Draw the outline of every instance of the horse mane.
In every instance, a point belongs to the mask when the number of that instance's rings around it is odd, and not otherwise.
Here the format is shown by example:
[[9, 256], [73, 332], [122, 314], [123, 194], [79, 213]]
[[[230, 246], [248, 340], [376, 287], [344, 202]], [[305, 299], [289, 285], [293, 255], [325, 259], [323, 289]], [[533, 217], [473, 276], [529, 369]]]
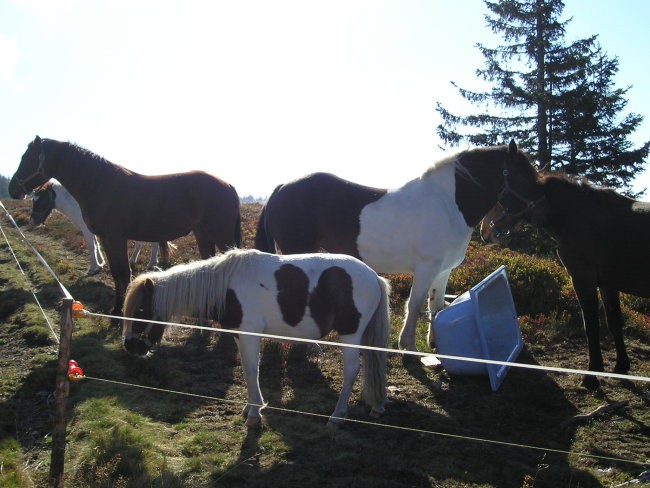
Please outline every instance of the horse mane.
[[421, 179], [426, 179], [432, 174], [445, 166], [454, 165], [458, 168], [458, 161], [461, 153], [457, 153], [445, 157], [435, 162], [422, 174]]
[[190, 316], [202, 319], [220, 318], [225, 306], [226, 293], [229, 287], [232, 275], [239, 269], [249, 263], [253, 256], [260, 253], [258, 251], [234, 249], [222, 255], [199, 261], [192, 262], [175, 266], [167, 270], [145, 273], [135, 278], [129, 287], [137, 288], [147, 279], [151, 279], [154, 284], [153, 309], [154, 315], [162, 320], [169, 320], [174, 317]]
[[484, 153], [489, 153], [502, 156], [508, 152], [508, 146], [503, 145], [499, 146], [487, 146], [464, 150], [455, 154], [450, 155], [436, 162], [429, 168], [425, 171], [421, 178], [424, 179], [428, 177], [438, 170], [446, 166], [453, 165], [455, 171], [461, 176], [475, 185], [480, 188], [484, 188], [484, 184], [479, 181], [471, 171], [464, 163], [472, 159], [477, 156], [482, 159], [486, 159]]
[[52, 139], [43, 139], [43, 146], [46, 151], [51, 151], [59, 156], [66, 161], [87, 165], [89, 163], [97, 167], [112, 171], [120, 172], [129, 175], [134, 173], [134, 172], [110, 161], [95, 153], [81, 146], [71, 142], [59, 141]]
[[617, 192], [611, 188], [596, 186], [585, 177], [580, 177], [559, 172], [555, 173], [551, 173], [543, 174], [540, 180], [545, 189], [547, 196], [552, 192], [559, 195], [561, 193], [567, 199], [586, 199], [608, 205], [609, 206], [628, 205], [634, 201], [630, 198]]

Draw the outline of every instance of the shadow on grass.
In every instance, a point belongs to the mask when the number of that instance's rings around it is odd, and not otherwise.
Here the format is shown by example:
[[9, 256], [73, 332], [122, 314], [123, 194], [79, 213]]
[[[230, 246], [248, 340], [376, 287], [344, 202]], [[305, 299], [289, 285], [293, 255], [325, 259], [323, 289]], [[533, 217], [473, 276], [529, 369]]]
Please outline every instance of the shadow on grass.
[[185, 486], [182, 480], [167, 468], [158, 469], [153, 475], [147, 467], [148, 462], [143, 450], [134, 443], [126, 430], [116, 427], [107, 432], [93, 450], [91, 461], [82, 464], [80, 468], [74, 473], [75, 483], [83, 483], [89, 486], [100, 488], [129, 487], [161, 487], [172, 488]]
[[[236, 364], [237, 349], [233, 339], [225, 335], [218, 335], [215, 342], [212, 334], [193, 331], [181, 346], [164, 342], [156, 353], [146, 359], [130, 356], [115, 343], [119, 331], [111, 330], [105, 333], [87, 334], [73, 341], [73, 351], [87, 376], [126, 383], [122, 385], [91, 380], [72, 397], [74, 401], [82, 401], [87, 397], [99, 394], [119, 394], [120, 400], [124, 406], [156, 421], [174, 423], [184, 420], [190, 412], [212, 400], [173, 393], [178, 392], [210, 397], [223, 398], [233, 381], [233, 369]], [[142, 385], [147, 388], [134, 388], [128, 384]], [[106, 343], [114, 345], [106, 348]]]
[[[109, 380], [201, 395], [223, 397], [232, 380], [237, 351], [232, 337], [222, 336], [211, 342], [211, 334], [191, 334], [182, 347], [164, 346], [148, 360], [131, 357], [119, 347], [119, 331], [98, 327], [96, 322], [80, 323], [71, 343], [71, 357], [77, 361], [89, 378], [79, 383], [71, 383], [67, 406], [67, 418], [75, 417], [77, 407], [91, 400], [116, 397], [122, 411], [133, 412], [153, 421], [173, 424], [182, 421], [210, 400], [128, 386], [100, 380]], [[18, 439], [24, 453], [35, 448], [49, 450], [45, 440], [52, 429], [51, 418], [57, 361], [54, 357], [30, 369], [28, 375], [21, 379], [20, 386], [8, 397], [0, 400], [0, 412], [3, 420], [0, 424], [0, 441], [5, 437]], [[144, 467], [147, 463], [137, 442], [133, 444], [118, 423], [122, 420], [118, 418], [107, 428], [101, 443], [88, 461], [70, 473], [66, 467], [66, 475], [82, 481], [91, 478], [86, 486], [183, 486], [182, 481], [169, 470], [148, 474]], [[102, 452], [106, 452], [106, 460], [96, 454]]]
[[84, 276], [76, 280], [74, 283], [67, 287], [71, 295], [77, 300], [86, 305], [91, 304], [94, 308], [92, 311], [100, 313], [106, 313], [110, 311], [114, 303], [114, 288], [101, 280], [101, 276], [94, 276], [90, 277]]
[[[573, 468], [565, 454], [525, 448], [518, 445], [530, 445], [569, 452], [576, 428], [561, 426], [563, 421], [578, 413], [560, 387], [545, 373], [512, 369], [500, 390], [494, 394], [486, 377], [447, 377], [446, 373], [432, 374], [417, 361], [407, 362], [407, 370], [428, 392], [430, 399], [416, 399], [400, 393], [387, 407], [386, 413], [375, 426], [349, 422], [334, 431], [326, 427], [326, 419], [316, 418], [266, 410], [262, 428], [249, 430], [237, 460], [212, 480], [220, 486], [296, 486], [318, 482], [319, 487], [358, 486], [389, 487], [432, 486], [447, 479], [465, 485], [521, 487], [534, 482], [535, 487], [575, 486], [596, 487], [602, 484], [587, 471]], [[334, 407], [338, 394], [321, 373], [317, 360], [284, 364], [280, 353], [262, 359], [261, 385], [267, 400], [276, 405], [282, 401], [282, 388], [291, 388], [293, 393], [281, 407], [329, 415]], [[268, 431], [279, 435], [288, 448], [281, 460], [264, 468], [258, 460], [265, 450], [260, 440]], [[367, 408], [352, 400], [349, 418], [369, 421]], [[519, 361], [535, 363], [534, 358], [524, 351]], [[487, 443], [479, 439], [496, 440], [504, 444]]]
[[[472, 460], [470, 464], [476, 466], [473, 473], [493, 473], [484, 477], [477, 477], [471, 481], [497, 483], [500, 476], [498, 466], [505, 473], [512, 469], [510, 476], [520, 473], [529, 474], [535, 481], [535, 486], [564, 486], [577, 482], [582, 486], [601, 486], [589, 472], [571, 467], [567, 455], [563, 454], [520, 446], [537, 447], [570, 452], [575, 433], [575, 426], [567, 426], [564, 422], [577, 414], [576, 409], [559, 385], [546, 372], [517, 368], [511, 368], [499, 390], [493, 393], [487, 376], [472, 376], [450, 375], [442, 369], [439, 376], [443, 381], [432, 381], [426, 368], [417, 360], [405, 364], [409, 373], [428, 389], [435, 404], [446, 413], [444, 424], [432, 425], [432, 430], [455, 435], [498, 441], [503, 445], [477, 441], [472, 442], [456, 440], [447, 442], [466, 445], [461, 451], [464, 458]], [[520, 363], [539, 364], [525, 347], [518, 359]], [[477, 468], [492, 465], [493, 469], [483, 470]]]
[[[461, 436], [569, 450], [576, 428], [560, 426], [564, 420], [578, 413], [555, 381], [545, 373], [511, 369], [500, 391], [493, 393], [486, 377], [447, 377], [445, 373], [432, 373], [416, 362], [407, 363], [407, 372], [422, 386], [427, 398], [398, 394], [376, 426], [348, 423], [335, 432], [326, 427], [326, 419], [266, 410], [262, 428], [247, 430], [236, 459], [211, 476], [212, 486], [295, 486], [318, 482], [319, 487], [358, 486], [391, 487], [435, 485], [436, 480], [450, 480], [468, 485], [524, 486], [526, 477], [535, 481], [535, 486], [602, 486], [590, 473], [571, 467], [566, 455], [452, 437]], [[233, 370], [238, 364], [236, 344], [231, 336], [194, 332], [180, 345], [168, 341], [148, 360], [130, 357], [117, 345], [118, 331], [99, 330], [74, 337], [72, 355], [90, 376], [215, 397], [224, 397], [233, 382]], [[321, 361], [332, 361], [332, 355], [305, 359], [275, 343], [266, 343], [260, 359], [260, 383], [266, 400], [274, 406], [329, 416], [338, 398], [340, 384], [323, 376]], [[71, 386], [69, 413], [89, 398], [116, 396], [123, 407], [156, 421], [176, 424], [210, 401], [157, 391], [152, 401], [150, 391], [89, 380]], [[142, 469], [144, 453], [117, 429], [105, 441], [106, 460], [98, 458], [79, 476], [93, 476], [98, 487], [107, 480], [118, 486], [122, 475], [128, 484], [142, 481], [145, 486], [183, 486], [188, 481], [168, 470], [148, 476]], [[54, 385], [54, 360], [33, 371], [15, 397], [28, 398], [36, 389]], [[369, 421], [368, 409], [352, 397], [349, 418]], [[274, 449], [268, 438], [281, 437], [285, 452], [274, 457], [270, 465], [261, 461]], [[525, 351], [519, 361], [535, 363], [535, 359]], [[133, 460], [135, 466], [121, 466], [126, 457]], [[406, 427], [406, 431], [386, 426]]]

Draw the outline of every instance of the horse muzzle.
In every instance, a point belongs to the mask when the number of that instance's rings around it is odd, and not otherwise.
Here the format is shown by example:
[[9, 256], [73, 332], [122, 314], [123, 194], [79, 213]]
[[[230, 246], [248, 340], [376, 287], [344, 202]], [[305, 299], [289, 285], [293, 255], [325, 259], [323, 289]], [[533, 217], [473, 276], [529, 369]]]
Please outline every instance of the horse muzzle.
[[24, 186], [19, 182], [13, 178], [9, 181], [8, 190], [9, 194], [12, 199], [23, 199], [28, 193], [24, 190]]
[[152, 350], [151, 346], [146, 342], [140, 339], [136, 338], [131, 338], [127, 339], [124, 339], [123, 344], [124, 349], [130, 354], [141, 357], [147, 356]]
[[35, 217], [33, 214], [30, 218], [29, 223], [32, 226], [38, 226], [43, 224], [44, 221], [45, 220], [39, 217]]

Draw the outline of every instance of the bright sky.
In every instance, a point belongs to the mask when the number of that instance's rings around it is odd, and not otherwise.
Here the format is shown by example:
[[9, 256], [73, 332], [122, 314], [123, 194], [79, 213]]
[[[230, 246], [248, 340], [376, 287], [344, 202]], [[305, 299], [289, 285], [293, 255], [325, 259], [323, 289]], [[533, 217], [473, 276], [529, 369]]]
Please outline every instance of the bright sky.
[[[440, 121], [434, 109], [437, 100], [454, 113], [466, 106], [449, 81], [456, 81], [461, 87], [476, 87], [475, 70], [483, 65], [476, 41], [494, 47], [503, 41], [492, 36], [482, 16], [488, 11], [481, 0], [295, 0], [189, 1], [127, 0], [0, 0], [0, 174], [12, 176], [28, 143], [36, 136], [72, 141], [120, 165], [148, 175], [202, 169], [233, 183], [241, 196], [267, 196], [276, 185], [315, 171], [328, 171], [362, 184], [393, 188], [417, 176], [444, 154], [434, 130]], [[638, 144], [650, 139], [650, 81], [647, 49], [650, 2], [643, 0], [567, 0], [563, 18], [573, 17], [566, 41], [597, 34], [605, 50], [621, 62], [616, 87], [631, 86], [626, 111], [645, 115], [646, 120], [632, 139]], [[637, 187], [650, 187], [650, 173], [644, 174]]]

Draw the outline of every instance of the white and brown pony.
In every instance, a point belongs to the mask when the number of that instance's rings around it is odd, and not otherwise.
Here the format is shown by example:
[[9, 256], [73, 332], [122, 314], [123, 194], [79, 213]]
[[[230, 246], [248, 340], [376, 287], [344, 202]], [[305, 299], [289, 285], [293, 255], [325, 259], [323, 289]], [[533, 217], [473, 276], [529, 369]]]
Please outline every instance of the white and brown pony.
[[[148, 321], [164, 321], [187, 316], [217, 321], [222, 328], [248, 332], [269, 334], [292, 338], [320, 339], [333, 331], [338, 333], [342, 344], [363, 345], [386, 348], [390, 326], [388, 306], [389, 284], [364, 263], [350, 256], [329, 254], [277, 255], [251, 250], [232, 250], [221, 256], [172, 267], [165, 271], [146, 273], [135, 278], [128, 288], [125, 299], [123, 329], [123, 345], [128, 352], [140, 356], [147, 356], [162, 339], [165, 325]], [[237, 334], [236, 338], [248, 391], [248, 402], [243, 410], [249, 426], [258, 423], [261, 417], [260, 411], [264, 404], [258, 381], [260, 344], [260, 336]], [[365, 402], [372, 408], [371, 415], [383, 413], [386, 400], [386, 379], [387, 355], [385, 351], [363, 349], [364, 371], [363, 394]], [[353, 385], [360, 370], [359, 348], [343, 347], [343, 387], [329, 423], [338, 424], [344, 419]]]

